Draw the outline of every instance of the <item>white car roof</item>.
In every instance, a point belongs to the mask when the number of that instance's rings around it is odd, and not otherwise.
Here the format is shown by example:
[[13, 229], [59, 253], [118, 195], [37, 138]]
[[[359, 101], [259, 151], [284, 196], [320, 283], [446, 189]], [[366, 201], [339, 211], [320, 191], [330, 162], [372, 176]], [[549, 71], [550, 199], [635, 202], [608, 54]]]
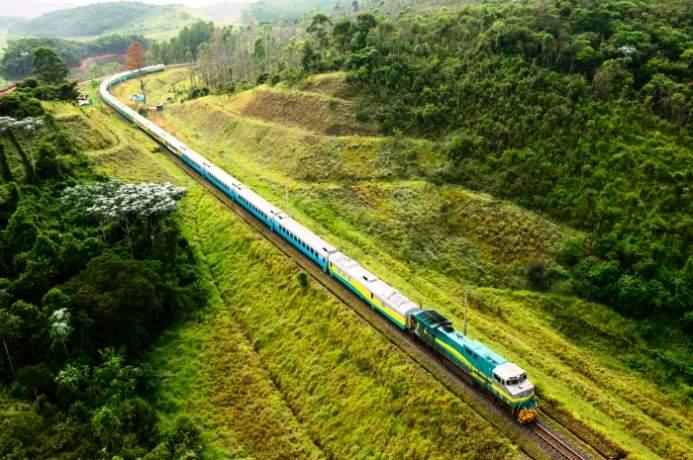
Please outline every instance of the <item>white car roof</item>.
[[418, 309], [418, 306], [402, 294], [356, 262], [341, 252], [333, 255], [330, 259], [331, 263], [350, 278], [355, 279], [367, 289], [383, 303], [396, 311], [401, 315], [406, 317], [407, 312]]
[[497, 375], [502, 379], [506, 381], [511, 378], [515, 377], [519, 377], [520, 375], [525, 374], [524, 370], [515, 364], [511, 362], [506, 362], [494, 368], [493, 372]]
[[276, 222], [282, 227], [295, 235], [320, 255], [326, 257], [335, 252], [337, 250], [333, 246], [284, 213], [280, 211], [276, 215], [277, 219]]

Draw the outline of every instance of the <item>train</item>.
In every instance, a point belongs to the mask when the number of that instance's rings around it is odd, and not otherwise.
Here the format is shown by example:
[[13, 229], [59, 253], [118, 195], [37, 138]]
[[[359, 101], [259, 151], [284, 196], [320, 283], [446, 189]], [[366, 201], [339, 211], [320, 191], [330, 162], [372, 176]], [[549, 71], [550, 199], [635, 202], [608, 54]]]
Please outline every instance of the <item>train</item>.
[[411, 334], [462, 371], [500, 403], [508, 408], [519, 423], [528, 425], [537, 419], [537, 401], [534, 386], [523, 369], [499, 355], [478, 341], [472, 339], [454, 328], [451, 321], [435, 310], [422, 308], [322, 238], [314, 233], [280, 209], [261, 197], [240, 181], [170, 134], [114, 97], [109, 91], [113, 86], [132, 78], [165, 70], [165, 65], [154, 65], [131, 71], [123, 72], [104, 79], [100, 85], [100, 96], [106, 104], [137, 126], [194, 170], [203, 178], [292, 245], [330, 276], [335, 278], [404, 333]]

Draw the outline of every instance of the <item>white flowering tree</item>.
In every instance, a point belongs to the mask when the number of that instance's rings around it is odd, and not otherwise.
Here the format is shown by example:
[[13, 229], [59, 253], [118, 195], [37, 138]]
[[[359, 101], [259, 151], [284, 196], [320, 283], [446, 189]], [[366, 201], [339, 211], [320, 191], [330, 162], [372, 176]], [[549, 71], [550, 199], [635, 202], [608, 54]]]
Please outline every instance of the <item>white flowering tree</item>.
[[65, 350], [66, 355], [69, 354], [67, 349], [66, 342], [72, 333], [73, 329], [70, 323], [71, 315], [67, 308], [60, 308], [60, 309], [53, 311], [49, 319], [50, 325], [50, 336], [54, 344], [60, 342]]
[[123, 225], [128, 236], [133, 223], [141, 220], [147, 223], [150, 233], [150, 239], [153, 239], [163, 216], [172, 213], [177, 207], [177, 202], [186, 194], [186, 189], [182, 187], [177, 187], [168, 182], [163, 184], [149, 183], [125, 183], [115, 180], [82, 185], [64, 189], [62, 200], [64, 204], [80, 209], [97, 218], [102, 225], [107, 222], [118, 222]]
[[7, 116], [0, 116], [0, 135], [6, 136], [16, 149], [19, 155], [26, 173], [27, 178], [31, 183], [37, 178], [33, 164], [19, 142], [15, 134], [16, 131], [22, 131], [28, 133], [32, 132], [43, 126], [43, 121], [32, 117], [28, 117], [21, 119], [17, 119]]

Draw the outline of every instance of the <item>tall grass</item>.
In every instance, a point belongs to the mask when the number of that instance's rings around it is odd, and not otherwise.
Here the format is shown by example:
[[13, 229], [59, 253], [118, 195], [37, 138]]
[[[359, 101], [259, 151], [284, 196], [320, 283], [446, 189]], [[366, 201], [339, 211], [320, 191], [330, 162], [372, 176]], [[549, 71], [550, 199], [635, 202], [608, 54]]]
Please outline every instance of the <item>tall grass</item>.
[[[548, 293], [528, 291], [524, 274], [527, 264], [539, 259], [552, 267], [557, 246], [575, 232], [512, 205], [455, 187], [439, 184], [437, 173], [446, 163], [434, 145], [414, 140], [319, 136], [314, 133], [261, 120], [247, 120], [232, 111], [233, 98], [209, 97], [171, 107], [162, 123], [215, 162], [283, 208], [285, 187], [289, 185], [289, 212], [424, 306], [433, 306], [461, 323], [463, 290], [468, 289], [473, 300], [470, 333], [527, 369], [545, 397], [632, 453], [635, 458], [692, 456], [691, 387], [685, 373], [676, 372], [690, 353], [690, 343], [679, 336], [660, 342], [644, 333], [636, 322], [619, 316], [603, 306], [582, 301], [570, 295], [569, 287]], [[560, 279], [560, 267], [554, 267]]]
[[102, 171], [125, 180], [170, 180], [189, 188], [178, 217], [200, 261], [211, 298], [210, 306], [197, 320], [181, 324], [169, 332], [149, 357], [149, 363], [160, 377], [154, 393], [165, 423], [184, 412], [200, 422], [210, 443], [207, 457], [298, 458], [517, 458], [517, 450], [469, 408], [353, 313], [313, 282], [302, 285], [298, 267], [238, 219], [157, 150], [149, 139], [97, 108], [87, 109], [85, 122], [99, 124], [109, 121], [117, 140], [116, 146], [90, 155]]

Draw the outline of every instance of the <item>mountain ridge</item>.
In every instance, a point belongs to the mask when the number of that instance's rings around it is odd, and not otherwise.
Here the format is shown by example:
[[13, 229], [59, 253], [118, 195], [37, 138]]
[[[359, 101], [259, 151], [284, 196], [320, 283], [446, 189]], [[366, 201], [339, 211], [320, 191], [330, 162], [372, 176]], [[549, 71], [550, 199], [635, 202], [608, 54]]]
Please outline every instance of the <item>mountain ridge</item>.
[[108, 2], [52, 11], [37, 17], [11, 24], [9, 28], [10, 34], [21, 36], [47, 36], [60, 38], [73, 37], [89, 37], [107, 34], [136, 32], [146, 34], [162, 33], [168, 31], [172, 32], [192, 22], [200, 17], [196, 12], [179, 5], [152, 5], [139, 2]]

